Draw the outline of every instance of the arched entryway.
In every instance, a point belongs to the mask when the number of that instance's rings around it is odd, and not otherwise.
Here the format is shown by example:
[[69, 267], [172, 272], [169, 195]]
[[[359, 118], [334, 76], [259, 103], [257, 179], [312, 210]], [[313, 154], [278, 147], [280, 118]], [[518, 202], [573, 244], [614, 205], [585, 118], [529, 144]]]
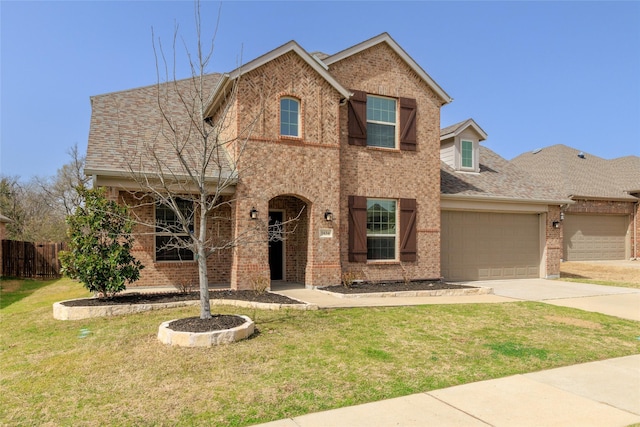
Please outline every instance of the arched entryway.
[[307, 264], [309, 217], [310, 208], [307, 202], [293, 195], [281, 195], [270, 199], [269, 204], [269, 224], [270, 228], [269, 257], [270, 276], [272, 282], [289, 282], [305, 284], [305, 272]]

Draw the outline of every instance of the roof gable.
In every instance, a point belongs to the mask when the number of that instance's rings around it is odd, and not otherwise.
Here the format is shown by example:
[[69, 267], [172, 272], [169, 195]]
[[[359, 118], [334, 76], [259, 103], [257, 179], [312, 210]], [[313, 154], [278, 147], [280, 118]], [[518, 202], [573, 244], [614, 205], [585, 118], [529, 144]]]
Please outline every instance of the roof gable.
[[213, 92], [206, 115], [211, 116], [224, 100], [235, 80], [243, 75], [260, 67], [275, 59], [290, 52], [294, 52], [334, 88], [345, 98], [349, 98], [352, 93], [345, 88], [329, 73], [328, 68], [323, 62], [318, 54], [312, 55], [307, 52], [296, 42], [293, 40], [243, 65], [228, 73], [223, 74]]
[[463, 132], [467, 129], [472, 129], [478, 136], [480, 141], [486, 140], [488, 136], [486, 133], [472, 118], [466, 120], [450, 126], [441, 129], [440, 136], [440, 141], [453, 137], [457, 136]]
[[385, 32], [377, 36], [323, 59], [322, 62], [330, 67], [331, 65], [354, 55], [381, 43], [385, 43], [429, 86], [445, 104], [449, 103], [453, 100], [409, 55], [393, 40], [389, 34]]

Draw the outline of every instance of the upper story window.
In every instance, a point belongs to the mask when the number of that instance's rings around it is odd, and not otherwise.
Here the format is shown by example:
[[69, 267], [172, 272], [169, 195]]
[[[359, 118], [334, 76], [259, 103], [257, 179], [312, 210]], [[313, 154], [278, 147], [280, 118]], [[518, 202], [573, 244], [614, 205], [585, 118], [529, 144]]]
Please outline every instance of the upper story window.
[[[155, 214], [156, 226], [155, 235], [156, 261], [189, 261], [194, 259], [194, 255], [192, 251], [183, 247], [183, 241], [189, 239], [189, 235], [184, 229], [175, 211], [167, 205], [160, 204], [155, 206]], [[193, 203], [187, 200], [177, 199], [176, 204], [184, 218], [187, 218], [189, 222], [189, 230], [193, 232]]]
[[474, 162], [474, 145], [472, 141], [462, 140], [461, 143], [461, 167], [467, 169], [475, 169]]
[[300, 137], [300, 101], [296, 99], [288, 97], [283, 97], [280, 101], [280, 136]]
[[348, 102], [348, 144], [365, 147], [380, 147], [390, 149], [398, 149], [404, 151], [417, 151], [417, 100], [412, 98], [392, 98], [374, 95], [369, 95], [365, 92], [353, 89], [353, 93]]
[[386, 98], [375, 96], [367, 96], [367, 145], [375, 147], [392, 148], [396, 148], [396, 99]]

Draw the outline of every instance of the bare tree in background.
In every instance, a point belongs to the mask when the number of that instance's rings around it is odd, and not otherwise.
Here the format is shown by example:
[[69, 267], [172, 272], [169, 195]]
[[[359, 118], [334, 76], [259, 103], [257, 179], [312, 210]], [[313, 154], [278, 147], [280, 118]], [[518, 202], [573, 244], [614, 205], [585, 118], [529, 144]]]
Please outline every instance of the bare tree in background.
[[80, 154], [76, 144], [68, 152], [71, 160], [58, 170], [56, 176], [47, 178], [33, 177], [24, 183], [17, 177], [0, 176], [0, 212], [13, 221], [7, 224], [7, 237], [13, 240], [37, 242], [63, 242], [66, 238], [66, 228], [65, 217], [74, 211], [82, 201], [78, 188], [85, 188], [90, 178], [84, 177], [84, 157]]

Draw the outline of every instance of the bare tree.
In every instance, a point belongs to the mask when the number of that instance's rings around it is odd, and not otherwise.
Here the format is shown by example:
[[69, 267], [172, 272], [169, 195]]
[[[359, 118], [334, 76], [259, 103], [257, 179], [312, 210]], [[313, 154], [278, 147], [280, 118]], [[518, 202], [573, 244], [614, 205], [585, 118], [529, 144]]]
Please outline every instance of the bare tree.
[[88, 188], [91, 178], [84, 174], [85, 157], [79, 152], [77, 143], [66, 151], [70, 158], [69, 162], [58, 169], [55, 177], [44, 179], [36, 178], [36, 182], [42, 191], [46, 196], [46, 202], [52, 210], [62, 210], [65, 215], [71, 215], [82, 202], [82, 189]]
[[[202, 43], [200, 3], [195, 4], [195, 25], [197, 36], [197, 47], [194, 55], [185, 47], [192, 76], [181, 80], [176, 77], [176, 55], [179, 29], [174, 31], [172, 59], [167, 59], [162, 44], [154, 39], [157, 76], [157, 108], [161, 120], [152, 136], [138, 138], [134, 148], [129, 139], [122, 147], [127, 152], [129, 173], [138, 186], [131, 194], [136, 201], [133, 211], [142, 206], [152, 204], [170, 211], [170, 220], [148, 223], [148, 219], [137, 217], [138, 222], [172, 237], [162, 244], [164, 250], [190, 251], [197, 262], [202, 319], [211, 318], [207, 261], [212, 254], [252, 241], [284, 238], [283, 234], [260, 221], [254, 223], [255, 227], [242, 232], [236, 230], [228, 236], [222, 236], [209, 229], [210, 224], [217, 221], [232, 221], [229, 215], [221, 214], [234, 203], [235, 186], [239, 182], [241, 158], [257, 117], [253, 120], [251, 125], [242, 130], [232, 129], [235, 119], [234, 101], [237, 94], [239, 77], [232, 81], [224, 80], [225, 76], [208, 74], [207, 69], [212, 59], [216, 30], [206, 49]], [[242, 174], [249, 173], [250, 165], [242, 165]], [[220, 81], [225, 81], [229, 84], [220, 90]]]

